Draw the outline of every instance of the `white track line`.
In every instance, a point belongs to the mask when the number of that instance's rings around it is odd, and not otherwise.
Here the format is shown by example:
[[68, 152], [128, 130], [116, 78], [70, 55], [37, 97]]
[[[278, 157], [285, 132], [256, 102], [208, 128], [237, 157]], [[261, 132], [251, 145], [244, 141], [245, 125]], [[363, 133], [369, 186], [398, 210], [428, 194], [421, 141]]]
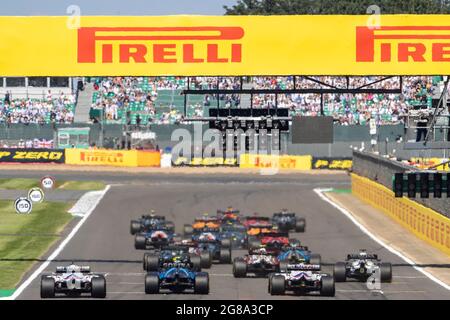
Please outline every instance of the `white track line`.
[[4, 298], [0, 298], [0, 300], [15, 300], [32, 282], [36, 278], [44, 271], [47, 267], [61, 252], [69, 242], [75, 235], [92, 213], [110, 188], [112, 186], [107, 185], [95, 203], [85, 215], [72, 230], [69, 234], [53, 252], [47, 259], [47, 260], [40, 265], [38, 269], [25, 280], [14, 293], [12, 296]]
[[317, 188], [313, 190], [321, 199], [327, 202], [344, 214], [348, 218], [362, 231], [366, 234], [373, 240], [386, 249], [390, 252], [396, 255], [412, 266], [416, 270], [421, 273], [434, 282], [438, 284], [444, 288], [450, 291], [450, 286], [445, 283], [423, 269], [423, 268], [415, 266], [416, 263], [404, 255], [400, 252], [391, 247], [379, 239], [366, 228], [356, 220], [350, 212], [346, 209], [340, 206], [334, 202], [324, 195], [324, 192], [329, 192], [333, 189], [323, 189]]

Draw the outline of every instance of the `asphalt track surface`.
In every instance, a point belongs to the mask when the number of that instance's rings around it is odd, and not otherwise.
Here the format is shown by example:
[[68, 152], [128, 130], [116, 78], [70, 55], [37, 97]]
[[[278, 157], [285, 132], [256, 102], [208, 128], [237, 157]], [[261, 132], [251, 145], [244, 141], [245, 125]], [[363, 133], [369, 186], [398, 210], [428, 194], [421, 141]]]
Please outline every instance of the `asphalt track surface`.
[[[361, 299], [365, 300], [406, 299], [450, 299], [450, 292], [435, 283], [369, 238], [339, 211], [319, 198], [313, 189], [327, 187], [350, 188], [349, 177], [342, 175], [297, 175], [267, 177], [253, 176], [226, 176], [214, 175], [208, 176], [128, 175], [100, 174], [64, 173], [55, 175], [57, 179], [97, 179], [113, 185], [96, 209], [54, 262], [47, 267], [46, 272], [52, 272], [57, 265], [65, 265], [72, 261], [91, 266], [92, 270], [107, 275], [107, 299], [211, 299], [216, 300], [237, 299], [262, 300], [285, 299]], [[324, 298], [313, 294], [304, 296], [270, 296], [267, 291], [268, 280], [261, 278], [234, 279], [231, 265], [214, 265], [208, 271], [210, 275], [210, 294], [206, 296], [190, 294], [172, 294], [144, 295], [144, 273], [142, 269], [143, 251], [134, 250], [134, 237], [129, 234], [129, 221], [152, 209], [174, 221], [179, 233], [184, 224], [205, 212], [213, 212], [230, 205], [239, 208], [243, 214], [259, 213], [268, 216], [282, 208], [287, 208], [306, 218], [307, 222], [306, 234], [293, 234], [314, 252], [321, 254], [325, 272], [330, 271], [334, 263], [343, 260], [347, 254], [363, 248], [379, 255], [382, 260], [393, 263], [393, 283], [381, 285], [381, 290], [371, 291], [362, 283], [352, 281], [336, 284], [336, 297]], [[39, 299], [40, 281], [37, 277], [18, 299]], [[0, 177], [15, 176], [40, 177], [43, 173], [31, 173], [10, 172]], [[233, 257], [244, 255], [245, 251], [233, 251]]]

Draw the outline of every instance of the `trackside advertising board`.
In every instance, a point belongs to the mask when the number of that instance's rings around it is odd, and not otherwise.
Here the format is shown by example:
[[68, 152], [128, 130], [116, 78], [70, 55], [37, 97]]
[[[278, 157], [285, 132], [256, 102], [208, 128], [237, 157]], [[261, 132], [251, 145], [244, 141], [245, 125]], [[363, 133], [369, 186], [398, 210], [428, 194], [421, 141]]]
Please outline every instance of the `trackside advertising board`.
[[190, 76], [207, 75], [430, 75], [450, 74], [450, 20], [448, 15], [408, 15], [362, 16], [169, 16], [115, 17], [111, 16], [53, 17], [0, 17], [0, 27], [2, 38], [0, 45], [0, 76], [94, 76], [111, 75], [149, 76], [176, 75]]
[[0, 149], [0, 163], [61, 163], [65, 163], [65, 152], [62, 148], [61, 150], [53, 149]]
[[96, 150], [74, 149], [66, 149], [66, 164], [75, 165], [100, 166], [132, 167], [159, 167], [161, 156], [159, 152], [130, 150]]

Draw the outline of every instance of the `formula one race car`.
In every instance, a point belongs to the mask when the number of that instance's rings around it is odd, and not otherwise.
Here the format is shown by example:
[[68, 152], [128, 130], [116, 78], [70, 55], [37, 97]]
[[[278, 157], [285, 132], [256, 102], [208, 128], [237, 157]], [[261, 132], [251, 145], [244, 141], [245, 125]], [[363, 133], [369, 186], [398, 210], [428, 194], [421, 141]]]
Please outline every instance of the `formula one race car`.
[[239, 224], [235, 224], [228, 221], [226, 224], [223, 224], [220, 230], [220, 237], [225, 239], [229, 239], [231, 240], [231, 244], [233, 249], [240, 249], [245, 248], [247, 247], [247, 243], [248, 237], [246, 228], [243, 225]]
[[158, 272], [149, 272], [145, 277], [145, 294], [155, 294], [159, 293], [161, 289], [167, 289], [173, 292], [180, 293], [184, 292], [186, 290], [192, 289], [195, 294], [209, 294], [209, 277], [208, 273], [202, 272], [195, 272], [188, 268], [190, 267], [184, 267], [181, 263], [176, 266], [161, 270]]
[[242, 223], [248, 230], [252, 228], [258, 227], [259, 228], [272, 228], [273, 225], [270, 218], [265, 217], [253, 216], [249, 216], [244, 218]]
[[238, 210], [233, 209], [233, 207], [229, 207], [225, 210], [217, 210], [217, 218], [223, 223], [239, 223], [240, 219], [240, 211]]
[[347, 278], [352, 278], [363, 282], [367, 281], [370, 277], [379, 275], [380, 282], [392, 282], [392, 265], [389, 263], [382, 263], [376, 254], [369, 254], [364, 250], [360, 250], [359, 254], [348, 254], [345, 262], [339, 262], [334, 265], [334, 274], [336, 282], [345, 282]]
[[145, 253], [143, 260], [143, 267], [145, 271], [157, 271], [167, 265], [172, 263], [183, 262], [190, 267], [193, 271], [201, 272], [201, 259], [199, 255], [191, 254], [189, 252], [189, 247], [168, 246], [154, 252], [150, 253]]
[[141, 219], [136, 220], [132, 220], [130, 224], [130, 232], [133, 236], [137, 233], [144, 232], [156, 229], [162, 226], [173, 232], [175, 231], [175, 225], [172, 223], [174, 222], [166, 221], [166, 217], [152, 214], [148, 215], [142, 215]]
[[279, 231], [280, 230], [272, 229], [267, 232], [263, 232], [257, 237], [249, 238], [249, 248], [256, 248], [262, 245], [269, 247], [274, 248], [281, 250], [282, 247], [289, 245], [290, 242], [288, 233]]
[[289, 232], [290, 231], [301, 232], [305, 232], [306, 224], [306, 220], [303, 218], [298, 218], [295, 213], [291, 213], [284, 209], [278, 213], [274, 213], [272, 219], [273, 224], [283, 231]]
[[280, 253], [277, 258], [280, 262], [280, 268], [281, 270], [285, 269], [287, 264], [299, 264], [301, 263], [306, 264], [321, 265], [321, 256], [318, 254], [312, 254], [308, 247], [303, 246], [299, 243], [290, 241], [292, 242], [288, 246], [282, 247]]
[[220, 229], [205, 229], [205, 232], [192, 236], [192, 241], [196, 242], [201, 251], [206, 251], [210, 252], [213, 261], [217, 261], [222, 264], [231, 264], [231, 251], [232, 253], [231, 243], [230, 239], [221, 238], [219, 233]]
[[320, 266], [308, 264], [298, 264], [294, 265], [288, 265], [286, 270], [279, 273], [274, 273], [269, 276], [269, 286], [268, 290], [271, 295], [284, 295], [286, 291], [292, 291], [296, 294], [302, 294], [317, 291], [319, 292], [321, 296], [329, 296], [331, 297], [335, 295], [335, 284], [333, 276], [324, 273], [320, 273]]
[[214, 217], [210, 217], [205, 214], [205, 216], [201, 217], [195, 219], [193, 224], [191, 225], [184, 225], [184, 229], [183, 232], [184, 236], [190, 236], [197, 232], [202, 232], [203, 229], [208, 228], [219, 228], [221, 224], [221, 222], [218, 218]]
[[211, 268], [212, 262], [212, 255], [210, 251], [206, 250], [204, 250], [201, 246], [200, 247], [198, 242], [190, 240], [185, 239], [183, 240], [175, 242], [171, 245], [180, 248], [186, 248], [191, 255], [196, 255], [200, 257], [200, 261], [201, 267], [202, 269], [206, 269]]
[[140, 250], [144, 250], [150, 248], [160, 248], [168, 245], [173, 242], [177, 235], [169, 228], [165, 226], [159, 226], [158, 228], [142, 233], [136, 234], [135, 239], [135, 249]]
[[246, 277], [248, 273], [254, 273], [257, 277], [266, 276], [271, 273], [275, 272], [279, 272], [279, 262], [275, 254], [263, 247], [258, 248], [249, 250], [249, 254], [243, 257], [234, 259], [233, 266], [233, 274], [235, 278], [241, 278]]
[[66, 267], [57, 267], [56, 272], [49, 275], [43, 275], [41, 278], [41, 293], [40, 291], [41, 298], [52, 298], [59, 293], [69, 296], [79, 296], [84, 293], [88, 293], [95, 298], [106, 298], [106, 281], [104, 276], [99, 274], [90, 273], [90, 267], [86, 266], [78, 266], [73, 264]]

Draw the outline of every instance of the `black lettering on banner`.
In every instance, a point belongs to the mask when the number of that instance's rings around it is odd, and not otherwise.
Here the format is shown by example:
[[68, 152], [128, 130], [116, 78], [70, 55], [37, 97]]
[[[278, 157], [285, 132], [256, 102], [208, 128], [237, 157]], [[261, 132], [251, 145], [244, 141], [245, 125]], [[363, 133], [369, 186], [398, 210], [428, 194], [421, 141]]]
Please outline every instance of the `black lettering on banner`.
[[351, 169], [352, 165], [352, 158], [327, 158], [323, 157], [325, 158], [313, 158], [313, 169], [318, 170], [346, 170]]
[[0, 149], [0, 163], [61, 163], [65, 163], [65, 150], [61, 149], [54, 149], [50, 150], [42, 149]]

